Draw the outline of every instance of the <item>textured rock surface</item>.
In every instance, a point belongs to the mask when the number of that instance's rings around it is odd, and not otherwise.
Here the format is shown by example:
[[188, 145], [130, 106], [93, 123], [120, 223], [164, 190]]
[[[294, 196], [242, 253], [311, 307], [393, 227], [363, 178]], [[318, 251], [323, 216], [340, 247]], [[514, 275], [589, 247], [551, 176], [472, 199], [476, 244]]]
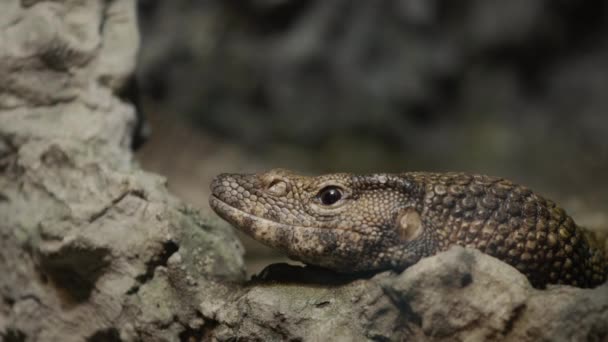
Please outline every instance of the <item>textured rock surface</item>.
[[119, 97], [132, 71], [137, 44], [134, 3], [126, 0], [107, 1], [6, 1], [0, 15], [0, 158], [0, 338], [7, 341], [155, 341], [228, 340], [236, 336], [254, 340], [396, 340], [409, 337], [431, 340], [447, 340], [489, 337], [517, 340], [568, 339], [607, 339], [608, 302], [606, 285], [589, 291], [561, 286], [544, 291], [533, 290], [522, 275], [509, 266], [479, 252], [455, 249], [425, 260], [398, 276], [385, 272], [368, 279], [353, 279], [309, 268], [273, 267], [255, 281], [243, 284], [242, 249], [229, 228], [220, 222], [204, 219], [166, 192], [164, 178], [138, 170], [128, 149], [136, 117], [132, 105]]
[[408, 318], [408, 336], [420, 339], [490, 340], [531, 341], [547, 340], [600, 341], [608, 339], [608, 283], [591, 290], [584, 290], [563, 286], [555, 286], [545, 290], [535, 290], [516, 269], [477, 251], [457, 247], [432, 258], [424, 259], [394, 279], [384, 282], [385, 290]]
[[139, 336], [165, 337], [174, 340], [185, 331], [189, 318], [194, 312], [183, 292], [175, 292], [164, 275], [167, 259], [178, 254], [184, 260], [180, 265], [190, 276], [179, 280], [193, 283], [209, 277], [234, 281], [243, 278], [242, 251], [231, 231], [219, 225], [213, 226], [168, 194], [162, 177], [143, 172], [133, 163], [129, 146], [135, 121], [133, 106], [117, 97], [133, 71], [138, 43], [134, 2], [130, 1], [21, 1], [6, 1], [0, 12], [0, 145], [0, 335], [5, 341], [66, 341], [135, 339]]
[[274, 267], [266, 274], [268, 278], [236, 292], [228, 303], [200, 299], [200, 313], [214, 319], [216, 326], [210, 335], [223, 341], [231, 337], [256, 338], [263, 340], [325, 340], [329, 337], [336, 340], [350, 341], [369, 340], [389, 341], [396, 340], [437, 341], [467, 340], [476, 341], [486, 340], [531, 341], [547, 340], [602, 341], [608, 338], [608, 284], [589, 290], [562, 286], [541, 290], [534, 289], [520, 272], [502, 262], [478, 251], [454, 247], [448, 251], [422, 261], [400, 274], [382, 273], [368, 279], [351, 279], [329, 276], [318, 270], [302, 268]]

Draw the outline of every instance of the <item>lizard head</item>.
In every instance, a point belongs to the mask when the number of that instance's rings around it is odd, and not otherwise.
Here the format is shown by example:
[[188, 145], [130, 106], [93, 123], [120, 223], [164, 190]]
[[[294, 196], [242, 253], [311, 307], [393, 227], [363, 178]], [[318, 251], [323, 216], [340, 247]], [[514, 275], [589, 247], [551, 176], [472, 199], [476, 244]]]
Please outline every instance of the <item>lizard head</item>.
[[218, 215], [262, 243], [283, 250], [292, 258], [306, 263], [341, 271], [364, 271], [406, 267], [420, 258], [414, 247], [421, 244], [425, 236], [420, 214], [422, 193], [414, 184], [397, 175], [387, 174], [359, 175], [340, 173], [311, 177], [298, 175], [282, 169], [275, 169], [261, 174], [221, 174], [214, 179], [211, 185], [210, 205]]

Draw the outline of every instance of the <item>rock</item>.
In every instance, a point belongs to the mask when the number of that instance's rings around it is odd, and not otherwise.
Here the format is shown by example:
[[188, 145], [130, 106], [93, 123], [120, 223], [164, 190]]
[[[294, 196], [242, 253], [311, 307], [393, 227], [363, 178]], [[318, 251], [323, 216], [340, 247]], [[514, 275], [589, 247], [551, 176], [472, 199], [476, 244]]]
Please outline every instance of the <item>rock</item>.
[[117, 97], [133, 73], [138, 42], [134, 0], [76, 2], [64, 1], [10, 1], [2, 6], [0, 47], [0, 159], [0, 280], [0, 339], [11, 341], [79, 341], [136, 340], [146, 335], [154, 339], [176, 340], [196, 314], [195, 306], [173, 292], [180, 281], [169, 283], [166, 270], [169, 258], [183, 269], [184, 288], [208, 283], [208, 279], [238, 281], [244, 278], [242, 250], [232, 230], [203, 218], [168, 193], [163, 177], [144, 172], [136, 166], [129, 148], [135, 122], [134, 107]]
[[[402, 340], [433, 341], [456, 340], [497, 340], [520, 341], [557, 340], [604, 340], [608, 334], [608, 283], [595, 289], [582, 289], [565, 286], [553, 286], [546, 290], [539, 290], [532, 287], [524, 275], [504, 262], [475, 250], [454, 247], [447, 251], [422, 260], [399, 275], [387, 271], [368, 278], [352, 278], [336, 275], [328, 281], [328, 271], [281, 265], [270, 267], [263, 272], [264, 279], [256, 279], [243, 288], [235, 288], [224, 296], [226, 302], [216, 299], [211, 301], [199, 295], [200, 311], [203, 316], [214, 320], [215, 327], [209, 335], [220, 340], [235, 338], [273, 340], [323, 340], [328, 339], [350, 341], [381, 340], [385, 341]], [[295, 282], [281, 278], [296, 272], [302, 273], [307, 280]]]
[[553, 286], [545, 290], [533, 289], [526, 278], [514, 268], [494, 258], [475, 250], [453, 247], [448, 251], [431, 258], [424, 259], [404, 272], [398, 277], [385, 282], [384, 287], [392, 299], [408, 317], [408, 337], [418, 340], [500, 340], [521, 341], [558, 340], [599, 341], [608, 338], [608, 283], [594, 289], [582, 289], [565, 286]]
[[[370, 280], [359, 279], [337, 285], [323, 282], [315, 283], [312, 278], [305, 284], [268, 282], [258, 283], [254, 286], [243, 288], [234, 293], [226, 305], [222, 306], [201, 298], [200, 310], [205, 315], [212, 315], [217, 325], [211, 336], [222, 341], [237, 338], [267, 340], [314, 340], [363, 341], [371, 339], [397, 339], [404, 334], [400, 325], [402, 318], [387, 296], [385, 296], [378, 280], [386, 278], [390, 274], [380, 274]], [[322, 271], [319, 279], [323, 279], [324, 275]]]

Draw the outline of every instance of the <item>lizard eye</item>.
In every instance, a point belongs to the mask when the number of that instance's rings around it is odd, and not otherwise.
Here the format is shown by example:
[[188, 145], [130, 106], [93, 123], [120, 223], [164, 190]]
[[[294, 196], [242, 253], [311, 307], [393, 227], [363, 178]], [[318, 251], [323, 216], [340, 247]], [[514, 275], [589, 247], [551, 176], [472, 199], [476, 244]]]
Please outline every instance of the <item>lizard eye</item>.
[[340, 188], [333, 186], [329, 186], [322, 189], [317, 196], [322, 204], [328, 206], [333, 204], [339, 201], [342, 197], [342, 191]]

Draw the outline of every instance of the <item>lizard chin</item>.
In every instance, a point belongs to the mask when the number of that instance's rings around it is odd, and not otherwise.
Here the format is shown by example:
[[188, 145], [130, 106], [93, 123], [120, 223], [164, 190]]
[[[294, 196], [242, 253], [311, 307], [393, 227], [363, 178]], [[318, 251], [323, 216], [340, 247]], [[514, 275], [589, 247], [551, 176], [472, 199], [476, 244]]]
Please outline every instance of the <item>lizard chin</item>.
[[209, 200], [210, 206], [220, 217], [258, 241], [268, 246], [282, 250], [291, 258], [309, 264], [323, 267], [338, 271], [346, 269], [353, 271], [367, 271], [369, 267], [361, 267], [363, 263], [352, 263], [358, 259], [353, 257], [352, 253], [362, 252], [353, 247], [353, 241], [359, 241], [364, 237], [360, 234], [352, 231], [288, 225], [276, 222], [250, 214], [228, 204], [212, 194]]

